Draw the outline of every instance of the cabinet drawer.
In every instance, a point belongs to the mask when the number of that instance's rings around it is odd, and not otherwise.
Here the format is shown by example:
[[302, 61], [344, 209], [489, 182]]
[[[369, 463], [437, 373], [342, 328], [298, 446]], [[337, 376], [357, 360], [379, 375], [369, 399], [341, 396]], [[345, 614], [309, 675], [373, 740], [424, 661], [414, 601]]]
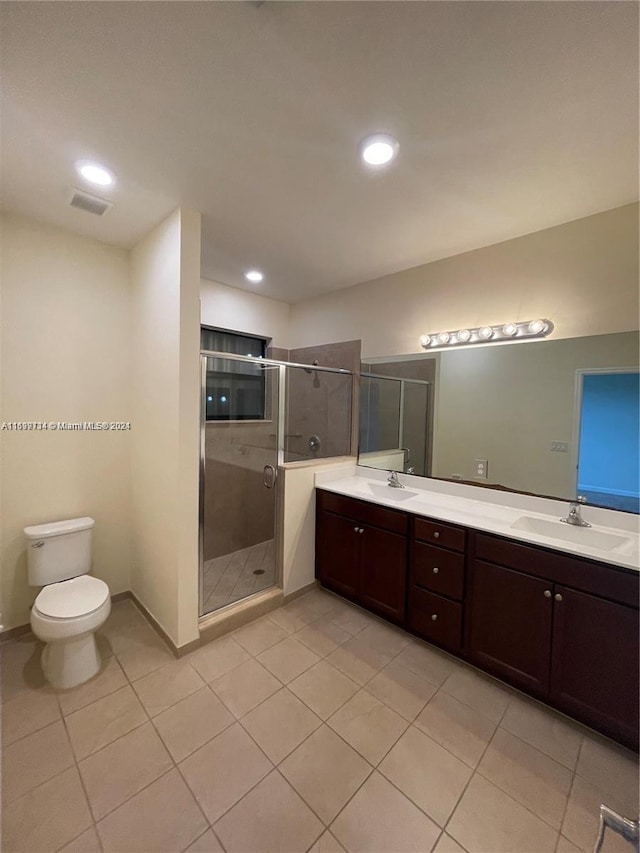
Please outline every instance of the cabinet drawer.
[[426, 639], [452, 649], [460, 649], [461, 645], [462, 611], [462, 606], [439, 596], [414, 587], [410, 592], [409, 607], [409, 628]]
[[408, 517], [406, 513], [379, 506], [375, 504], [326, 491], [317, 490], [317, 502], [319, 508], [347, 517], [359, 522], [368, 524], [400, 534], [406, 535], [408, 531]]
[[464, 555], [452, 552], [420, 542], [414, 542], [412, 550], [412, 580], [413, 584], [426, 589], [455, 599], [462, 600], [464, 593]]
[[421, 518], [415, 518], [414, 527], [414, 538], [425, 542], [437, 544], [439, 546], [457, 551], [463, 552], [465, 548], [465, 530], [434, 521]]

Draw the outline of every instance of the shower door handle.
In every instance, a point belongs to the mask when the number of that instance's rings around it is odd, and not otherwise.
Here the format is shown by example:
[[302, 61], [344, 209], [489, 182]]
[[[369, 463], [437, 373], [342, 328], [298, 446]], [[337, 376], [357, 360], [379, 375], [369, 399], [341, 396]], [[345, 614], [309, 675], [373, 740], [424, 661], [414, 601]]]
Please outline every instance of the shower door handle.
[[274, 487], [276, 480], [277, 476], [277, 472], [274, 466], [270, 465], [265, 465], [263, 469], [263, 484], [266, 488], [271, 489]]

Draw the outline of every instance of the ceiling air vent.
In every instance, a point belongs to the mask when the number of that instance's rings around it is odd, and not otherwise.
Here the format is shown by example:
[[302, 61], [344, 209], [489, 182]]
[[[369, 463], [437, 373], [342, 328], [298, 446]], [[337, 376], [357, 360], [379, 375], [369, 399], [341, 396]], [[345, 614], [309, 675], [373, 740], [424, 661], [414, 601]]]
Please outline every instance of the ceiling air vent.
[[99, 216], [104, 215], [113, 205], [108, 201], [81, 190], [73, 190], [70, 202], [71, 206], [89, 213]]

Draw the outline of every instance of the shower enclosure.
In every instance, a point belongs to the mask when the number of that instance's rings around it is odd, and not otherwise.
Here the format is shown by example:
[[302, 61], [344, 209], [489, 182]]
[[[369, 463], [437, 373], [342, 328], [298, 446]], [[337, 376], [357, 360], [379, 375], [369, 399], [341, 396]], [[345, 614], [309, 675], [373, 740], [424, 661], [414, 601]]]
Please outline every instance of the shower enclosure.
[[280, 583], [278, 522], [279, 486], [278, 470], [283, 464], [350, 454], [353, 373], [345, 370], [289, 363], [202, 350], [201, 357], [202, 406], [201, 413], [200, 529], [200, 615], [204, 616]]
[[363, 465], [425, 476], [429, 476], [431, 469], [431, 407], [430, 403], [431, 385], [429, 381], [361, 373], [360, 379], [359, 464]]

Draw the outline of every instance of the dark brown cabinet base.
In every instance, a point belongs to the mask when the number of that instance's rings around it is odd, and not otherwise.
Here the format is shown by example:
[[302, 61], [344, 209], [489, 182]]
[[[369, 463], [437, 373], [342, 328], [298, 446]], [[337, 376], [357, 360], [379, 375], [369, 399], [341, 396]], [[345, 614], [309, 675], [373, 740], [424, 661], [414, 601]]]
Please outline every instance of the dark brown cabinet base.
[[638, 749], [639, 703], [639, 573], [421, 517], [318, 489], [316, 521], [316, 575], [323, 585], [443, 648], [634, 749]]

